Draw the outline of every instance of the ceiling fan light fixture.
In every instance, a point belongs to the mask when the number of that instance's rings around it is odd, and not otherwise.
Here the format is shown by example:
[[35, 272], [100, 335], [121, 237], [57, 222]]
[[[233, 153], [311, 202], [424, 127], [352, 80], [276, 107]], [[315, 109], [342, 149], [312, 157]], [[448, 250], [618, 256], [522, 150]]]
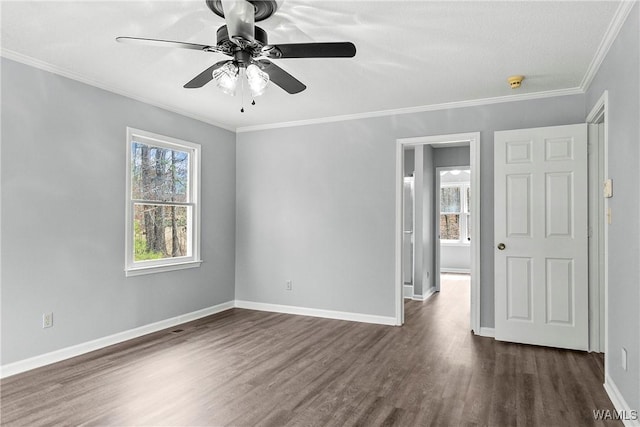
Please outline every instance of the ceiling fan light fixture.
[[238, 78], [238, 67], [231, 61], [213, 71], [213, 78], [216, 82], [217, 87], [223, 92], [229, 95], [234, 96], [236, 90]]
[[269, 82], [269, 75], [261, 70], [257, 65], [251, 63], [246, 69], [246, 75], [248, 83], [252, 96], [255, 97], [259, 96], [263, 94]]

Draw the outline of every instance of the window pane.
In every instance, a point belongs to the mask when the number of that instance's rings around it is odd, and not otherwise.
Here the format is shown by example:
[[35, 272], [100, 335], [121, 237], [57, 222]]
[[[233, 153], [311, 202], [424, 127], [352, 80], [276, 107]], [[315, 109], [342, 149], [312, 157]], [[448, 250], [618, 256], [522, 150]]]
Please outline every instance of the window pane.
[[140, 204], [134, 204], [134, 261], [139, 261], [179, 257], [184, 256], [190, 256], [189, 239], [191, 210], [191, 206], [175, 206]]
[[132, 160], [131, 171], [132, 199], [159, 201], [169, 201], [188, 202], [189, 153], [172, 149], [153, 146], [134, 141], [131, 145], [131, 156]]
[[460, 214], [445, 214], [440, 216], [440, 238], [446, 240], [460, 240]]
[[441, 212], [445, 213], [460, 212], [461, 206], [460, 187], [441, 187]]

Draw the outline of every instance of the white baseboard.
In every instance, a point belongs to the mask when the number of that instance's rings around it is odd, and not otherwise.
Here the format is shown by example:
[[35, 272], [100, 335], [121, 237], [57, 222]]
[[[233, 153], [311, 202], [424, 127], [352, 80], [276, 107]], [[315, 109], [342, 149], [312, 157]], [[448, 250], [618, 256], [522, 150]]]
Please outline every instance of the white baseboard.
[[224, 311], [235, 307], [254, 310], [301, 315], [385, 325], [396, 325], [396, 317], [389, 317], [356, 313], [334, 311], [282, 305], [270, 304], [238, 300], [227, 302], [203, 309], [139, 327], [90, 341], [0, 366], [0, 378], [4, 378], [74, 357], [112, 345], [175, 326]]
[[490, 337], [494, 338], [495, 336], [495, 332], [494, 328], [482, 327], [481, 326], [479, 331], [478, 331], [477, 335], [485, 337]]
[[250, 301], [236, 300], [235, 303], [237, 308], [280, 313], [318, 317], [333, 319], [385, 325], [396, 325], [396, 318], [383, 316], [346, 312], [292, 306], [254, 302]]
[[234, 301], [229, 301], [224, 303], [146, 325], [90, 341], [61, 349], [26, 359], [0, 366], [0, 378], [3, 378], [74, 357], [115, 344], [168, 328], [234, 308]]
[[[618, 414], [622, 415], [621, 420], [626, 427], [636, 427], [640, 426], [640, 408], [631, 408], [626, 401], [609, 375], [605, 375], [605, 380], [604, 387]], [[635, 414], [635, 419], [630, 419], [632, 414]]]
[[425, 294], [423, 295], [414, 294], [411, 299], [419, 301], [423, 301], [423, 302], [430, 298], [436, 291], [436, 287], [432, 287], [427, 290]]

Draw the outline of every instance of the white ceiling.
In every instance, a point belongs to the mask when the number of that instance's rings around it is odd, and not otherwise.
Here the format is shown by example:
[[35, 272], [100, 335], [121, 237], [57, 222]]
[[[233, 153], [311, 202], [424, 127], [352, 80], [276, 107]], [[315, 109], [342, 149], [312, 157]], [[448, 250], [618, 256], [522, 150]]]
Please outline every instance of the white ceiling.
[[[292, 96], [272, 84], [264, 95], [256, 99], [257, 106], [245, 106], [246, 113], [240, 113], [241, 99], [223, 94], [211, 83], [200, 89], [183, 89], [184, 84], [210, 65], [227, 57], [219, 54], [116, 43], [115, 36], [126, 36], [165, 39], [215, 45], [215, 31], [225, 22], [209, 10], [202, 1], [162, 1], [2, 2], [2, 54], [26, 62], [154, 104], [232, 129], [269, 124], [426, 106], [463, 101], [580, 88], [619, 6], [618, 1], [506, 1], [338, 1], [284, 0], [274, 16], [257, 24], [268, 32], [270, 44], [321, 41], [352, 41], [357, 47], [356, 57], [351, 59], [290, 59], [273, 61], [307, 85], [307, 90]], [[527, 77], [517, 92], [508, 86], [506, 79], [511, 74], [523, 74]]]

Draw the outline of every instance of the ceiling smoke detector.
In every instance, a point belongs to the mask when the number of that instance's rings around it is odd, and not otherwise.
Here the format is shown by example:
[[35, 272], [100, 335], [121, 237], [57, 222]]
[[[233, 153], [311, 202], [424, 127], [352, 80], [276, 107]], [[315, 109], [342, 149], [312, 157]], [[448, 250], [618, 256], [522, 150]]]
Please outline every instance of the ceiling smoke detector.
[[520, 87], [522, 82], [524, 78], [524, 76], [520, 75], [514, 75], [516, 76], [511, 76], [507, 79], [509, 84], [512, 89], [516, 89]]

